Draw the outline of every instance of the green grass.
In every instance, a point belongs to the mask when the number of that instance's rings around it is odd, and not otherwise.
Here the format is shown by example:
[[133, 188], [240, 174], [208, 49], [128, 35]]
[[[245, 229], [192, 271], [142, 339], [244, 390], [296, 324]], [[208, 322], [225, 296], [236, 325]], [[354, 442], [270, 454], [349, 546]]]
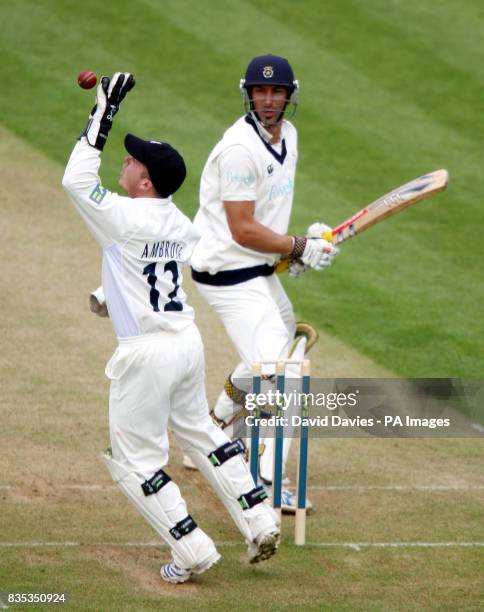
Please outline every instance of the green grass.
[[[0, 304], [0, 328], [4, 343], [0, 361], [2, 427], [0, 431], [0, 590], [37, 592], [66, 591], [70, 596], [70, 610], [246, 610], [248, 606], [256, 610], [478, 610], [484, 597], [481, 568], [484, 560], [484, 548], [463, 543], [483, 543], [482, 505], [484, 501], [483, 439], [310, 439], [309, 494], [315, 509], [307, 522], [307, 547], [293, 546], [293, 518], [283, 518], [283, 545], [274, 559], [257, 567], [249, 566], [241, 536], [200, 474], [188, 474], [181, 467], [181, 453], [172, 447], [168, 472], [179, 485], [194, 517], [215, 540], [224, 558], [213, 570], [184, 586], [165, 585], [159, 577], [159, 566], [170, 558], [166, 547], [149, 545], [158, 538], [111, 481], [98, 455], [108, 445], [107, 382], [103, 369], [115, 342], [109, 321], [97, 319], [88, 310], [87, 295], [99, 278], [99, 250], [60, 187], [61, 163], [54, 163], [0, 128], [0, 180], [3, 186], [2, 215], [3, 224], [2, 297]], [[236, 357], [227, 353], [223, 331], [212, 319], [203, 321], [207, 351], [208, 385], [212, 400], [217, 396], [228, 365]], [[336, 352], [370, 373], [380, 370], [326, 337]], [[351, 543], [452, 543], [443, 547], [347, 546]], [[325, 357], [319, 346], [313, 351], [315, 369], [324, 368]], [[290, 460], [289, 475], [295, 481], [295, 461]]]
[[[241, 549], [223, 549], [225, 574], [220, 566], [213, 569], [211, 575], [196, 578], [192, 584], [166, 588], [154, 593], [147, 592], [133, 580], [129, 580], [115, 564], [120, 555], [114, 547], [106, 556], [112, 559], [112, 568], [96, 560], [96, 547], [85, 546], [81, 549], [35, 550], [27, 556], [18, 557], [18, 551], [7, 551], [3, 559], [8, 565], [8, 576], [19, 592], [44, 592], [48, 583], [50, 591], [68, 592], [68, 610], [124, 610], [128, 611], [163, 610], [169, 611], [192, 610], [245, 610], [249, 604], [252, 609], [327, 611], [369, 610], [478, 610], [481, 603], [482, 590], [477, 579], [482, 558], [478, 551], [470, 549], [457, 558], [452, 551], [444, 551], [429, 565], [430, 553], [425, 550], [405, 550], [397, 553], [386, 550], [372, 549], [349, 553], [343, 549], [325, 550], [307, 547], [303, 551], [286, 546], [287, 565], [283, 566], [275, 561], [270, 568], [240, 568]], [[158, 571], [157, 554], [153, 550], [134, 547], [123, 554], [124, 562], [132, 567], [142, 563], [153, 581]], [[306, 586], [305, 591], [297, 591], [295, 587], [303, 582]], [[447, 596], [446, 602], [439, 606], [443, 590]], [[19, 582], [17, 576], [32, 576]], [[23, 608], [43, 610], [46, 606]], [[401, 585], [406, 583], [408, 587], [403, 591]], [[236, 575], [237, 590], [233, 589]]]
[[322, 274], [310, 273], [301, 281], [284, 280], [299, 314], [400, 375], [417, 377], [438, 376], [481, 377], [484, 371], [484, 319], [477, 314], [484, 298], [483, 284], [479, 282], [482, 251], [479, 234], [484, 218], [480, 194], [481, 147], [483, 138], [482, 113], [484, 11], [479, 1], [427, 0], [423, 3], [384, 0], [327, 2], [282, 0], [268, 5], [246, 0], [174, 1], [140, 0], [102, 3], [21, 0], [1, 5], [2, 35], [0, 42], [2, 89], [0, 116], [4, 125], [58, 162], [65, 163], [74, 139], [83, 127], [94, 96], [77, 88], [74, 78], [81, 69], [91, 68], [99, 74], [124, 69], [134, 72], [139, 82], [118, 116], [103, 159], [104, 182], [116, 186], [124, 132], [131, 130], [142, 136], [164, 138], [180, 148], [186, 157], [190, 176], [176, 199], [190, 215], [196, 211], [199, 176], [208, 152], [226, 128], [242, 111], [236, 84], [251, 56], [269, 51], [289, 56], [301, 84], [301, 105], [295, 120], [300, 134], [300, 158], [292, 230], [300, 232], [316, 219], [335, 224], [391, 188], [437, 167], [448, 167], [451, 178], [449, 191], [389, 221], [344, 246], [335, 267]]

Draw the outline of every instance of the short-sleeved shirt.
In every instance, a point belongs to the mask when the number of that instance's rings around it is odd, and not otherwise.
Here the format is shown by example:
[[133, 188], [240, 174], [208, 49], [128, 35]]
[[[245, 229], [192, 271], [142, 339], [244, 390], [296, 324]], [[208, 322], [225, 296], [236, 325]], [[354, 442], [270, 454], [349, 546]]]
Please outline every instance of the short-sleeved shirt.
[[266, 264], [273, 265], [281, 256], [277, 253], [262, 253], [243, 247], [233, 240], [228, 223], [223, 202], [255, 201], [254, 218], [260, 223], [281, 234], [287, 234], [292, 207], [297, 159], [297, 131], [289, 121], [283, 121], [280, 144], [272, 147], [268, 142], [270, 135], [256, 125], [250, 114], [241, 118], [226, 131], [222, 139], [211, 152], [202, 173], [200, 191], [200, 206], [193, 223], [201, 236], [192, 256], [191, 265], [197, 271], [213, 274], [223, 270], [232, 270]]

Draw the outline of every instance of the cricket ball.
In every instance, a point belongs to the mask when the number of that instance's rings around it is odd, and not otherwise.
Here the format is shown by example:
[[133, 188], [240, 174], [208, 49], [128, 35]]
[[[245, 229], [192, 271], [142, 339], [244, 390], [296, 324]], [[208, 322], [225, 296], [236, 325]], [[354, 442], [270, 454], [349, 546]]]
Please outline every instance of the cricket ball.
[[97, 78], [95, 74], [90, 70], [86, 70], [79, 73], [78, 78], [78, 83], [81, 88], [86, 89], [90, 89], [95, 86], [97, 82]]

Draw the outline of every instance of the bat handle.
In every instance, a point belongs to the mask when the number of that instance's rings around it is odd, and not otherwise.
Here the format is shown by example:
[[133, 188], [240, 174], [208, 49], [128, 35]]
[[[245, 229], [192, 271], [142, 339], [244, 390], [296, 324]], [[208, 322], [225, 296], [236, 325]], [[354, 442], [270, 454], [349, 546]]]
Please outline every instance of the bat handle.
[[279, 274], [283, 272], [288, 269], [289, 263], [289, 258], [282, 258], [275, 266], [275, 272]]

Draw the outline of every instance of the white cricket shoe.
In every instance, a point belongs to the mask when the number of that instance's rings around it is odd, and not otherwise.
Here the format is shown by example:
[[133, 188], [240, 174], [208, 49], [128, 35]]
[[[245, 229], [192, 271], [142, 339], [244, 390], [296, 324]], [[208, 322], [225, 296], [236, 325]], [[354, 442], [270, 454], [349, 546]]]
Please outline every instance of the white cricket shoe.
[[160, 567], [160, 574], [161, 578], [166, 581], [174, 584], [186, 582], [194, 574], [201, 574], [209, 569], [219, 561], [221, 557], [219, 553], [216, 550], [209, 558], [192, 569], [186, 569], [179, 566], [173, 561]]
[[248, 557], [250, 563], [257, 563], [268, 559], [275, 554], [279, 544], [280, 538], [280, 531], [276, 528], [274, 528], [270, 531], [263, 531], [256, 539], [256, 540], [248, 545]]
[[[288, 488], [282, 488], [281, 495], [281, 511], [286, 514], [295, 514], [297, 509], [297, 497], [296, 492]], [[313, 506], [311, 501], [306, 497], [306, 513], [309, 514], [312, 510]]]
[[[295, 491], [287, 487], [283, 486], [281, 490], [281, 511], [285, 514], [295, 514], [297, 509], [297, 495]], [[263, 482], [264, 489], [268, 495], [268, 499], [272, 502], [272, 485]], [[306, 496], [306, 513], [309, 514], [313, 508], [312, 502]], [[289, 479], [284, 479], [283, 484], [289, 483]]]
[[193, 573], [192, 571], [180, 567], [173, 561], [169, 563], [161, 566], [160, 573], [162, 579], [168, 582], [173, 583], [181, 583], [185, 582], [190, 579]]

